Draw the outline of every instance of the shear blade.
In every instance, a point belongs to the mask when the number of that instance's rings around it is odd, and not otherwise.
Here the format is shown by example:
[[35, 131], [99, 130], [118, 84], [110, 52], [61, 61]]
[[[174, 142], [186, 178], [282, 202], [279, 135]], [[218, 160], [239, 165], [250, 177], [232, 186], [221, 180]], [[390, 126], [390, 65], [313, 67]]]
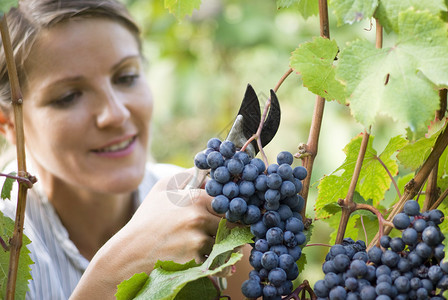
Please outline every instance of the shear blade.
[[280, 105], [277, 97], [274, 91], [271, 88], [270, 92], [271, 98], [271, 102], [269, 112], [262, 129], [260, 137], [262, 146], [266, 146], [274, 137], [279, 127], [280, 123], [281, 116]]

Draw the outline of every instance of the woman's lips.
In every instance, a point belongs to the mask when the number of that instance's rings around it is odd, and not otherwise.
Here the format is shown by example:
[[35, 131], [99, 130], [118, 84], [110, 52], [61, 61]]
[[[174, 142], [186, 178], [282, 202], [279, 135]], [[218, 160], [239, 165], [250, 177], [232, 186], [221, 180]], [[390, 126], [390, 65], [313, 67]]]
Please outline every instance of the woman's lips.
[[114, 157], [118, 157], [125, 156], [131, 153], [135, 147], [136, 143], [136, 136], [133, 136], [123, 141], [119, 142], [118, 142], [109, 146], [98, 149], [93, 150], [94, 153], [101, 156]]

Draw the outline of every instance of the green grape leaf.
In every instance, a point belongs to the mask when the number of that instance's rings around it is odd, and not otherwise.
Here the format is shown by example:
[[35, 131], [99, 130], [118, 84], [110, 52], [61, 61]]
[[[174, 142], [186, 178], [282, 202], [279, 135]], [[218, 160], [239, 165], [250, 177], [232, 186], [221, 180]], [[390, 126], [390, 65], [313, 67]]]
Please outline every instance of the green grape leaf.
[[370, 19], [373, 15], [378, 5], [378, 0], [341, 0], [331, 0], [329, 4], [333, 11], [337, 19], [338, 26], [345, 24], [353, 24], [354, 22], [358, 22], [364, 19]]
[[277, 0], [277, 8], [279, 9], [292, 7], [297, 8], [298, 12], [305, 18], [303, 19], [307, 19], [310, 17], [318, 14], [318, 2], [313, 0]]
[[[403, 137], [399, 136], [393, 137], [389, 142], [382, 153], [378, 156], [376, 150], [373, 149], [372, 145], [374, 137], [370, 136], [356, 190], [363, 199], [371, 200], [374, 206], [377, 206], [384, 197], [385, 192], [390, 188], [391, 179], [387, 172], [382, 164], [383, 163], [392, 175], [398, 174], [398, 166], [396, 162], [392, 157], [395, 152], [405, 146], [407, 142]], [[336, 204], [339, 198], [344, 199], [347, 194], [356, 163], [361, 143], [362, 136], [358, 135], [343, 149], [347, 156], [343, 164], [330, 175], [323, 178], [320, 182], [318, 188], [319, 191], [315, 206], [316, 214], [318, 218], [328, 217], [336, 212]]]
[[191, 15], [193, 13], [194, 9], [199, 9], [199, 8], [201, 4], [201, 0], [165, 0], [164, 2], [165, 8], [167, 8], [171, 14], [172, 13], [177, 19], [181, 19], [183, 18], [187, 15]]
[[397, 44], [389, 48], [377, 49], [369, 42], [365, 40], [359, 40], [352, 43], [342, 51], [336, 73], [337, 77], [346, 85], [347, 96], [351, 111], [356, 120], [368, 127], [374, 123], [375, 117], [379, 114], [385, 114], [400, 122], [407, 123], [413, 132], [428, 125], [428, 121], [433, 118], [434, 112], [439, 106], [439, 98], [436, 86], [448, 86], [448, 40], [445, 25], [440, 19], [427, 12], [417, 12], [411, 8], [405, 12], [400, 13], [398, 26], [399, 28]]
[[333, 63], [338, 51], [338, 47], [335, 41], [327, 39], [321, 37], [317, 37], [311, 42], [304, 43], [294, 50], [290, 59], [290, 64], [293, 69], [302, 75], [303, 85], [309, 89], [312, 92], [329, 100], [333, 100], [335, 99], [344, 103], [345, 93], [344, 87], [340, 82], [335, 79], [335, 69]]
[[184, 288], [182, 288], [175, 298], [177, 300], [185, 300], [198, 299], [198, 291], [202, 291], [200, 293], [202, 299], [217, 299], [217, 296], [219, 296], [218, 292], [216, 288], [210, 279], [206, 277], [202, 277], [194, 281], [187, 283]]
[[[427, 158], [431, 152], [434, 145], [438, 137], [441, 133], [443, 129], [442, 125], [446, 124], [444, 119], [435, 123], [432, 130], [426, 136], [421, 138], [414, 142], [410, 143], [401, 149], [397, 156], [398, 159], [403, 166], [412, 170], [415, 170], [422, 165]], [[439, 165], [442, 163], [444, 167], [438, 172], [440, 173], [446, 171], [444, 163], [446, 160], [446, 154], [444, 157], [442, 153], [443, 158], [439, 161]]]
[[412, 7], [416, 10], [424, 10], [428, 11], [431, 15], [438, 15], [441, 11], [446, 10], [446, 6], [443, 0], [422, 1], [420, 0], [383, 0], [379, 2], [378, 7], [375, 13], [375, 18], [376, 16], [387, 33], [393, 31], [399, 33], [399, 16], [400, 12], [404, 11], [411, 7]]
[[146, 283], [149, 277], [146, 273], [142, 272], [144, 273], [138, 273], [134, 274], [131, 278], [120, 283], [117, 287], [117, 292], [115, 296], [117, 300], [123, 300], [134, 299], [137, 294], [143, 287]]
[[[214, 293], [212, 298], [216, 297], [216, 289], [212, 291], [209, 284], [203, 279], [210, 280], [206, 277], [216, 275], [223, 271], [224, 269], [233, 265], [243, 257], [242, 253], [232, 251], [241, 246], [253, 242], [253, 236], [248, 227], [236, 227], [230, 230], [224, 228], [226, 221], [224, 218], [219, 225], [216, 241], [208, 258], [204, 263], [198, 264], [193, 260], [184, 264], [180, 264], [170, 261], [159, 261], [155, 264], [154, 269], [149, 276], [137, 275], [119, 285], [117, 293], [121, 300], [130, 299], [129, 296], [134, 296], [130, 291], [130, 286], [142, 287], [137, 292], [134, 298], [139, 299], [200, 299], [204, 297], [205, 293]], [[190, 291], [181, 291], [188, 285], [194, 286], [194, 289]], [[222, 257], [226, 258], [225, 262]]]
[[0, 18], [3, 17], [4, 13], [7, 13], [11, 8], [12, 7], [17, 7], [18, 3], [18, 0], [2, 0], [0, 3]]
[[[14, 179], [7, 177], [4, 181], [1, 191], [1, 199], [5, 199], [3, 200], [10, 199], [11, 201], [11, 193], [15, 179]], [[12, 172], [7, 175], [11, 175], [15, 176], [16, 174], [16, 172]]]
[[[25, 299], [26, 292], [28, 291], [28, 281], [32, 279], [30, 272], [31, 270], [30, 265], [34, 263], [30, 257], [30, 252], [27, 246], [30, 242], [29, 238], [23, 235], [22, 244], [20, 251], [20, 256], [17, 275], [15, 295], [14, 299]], [[1, 299], [5, 299], [10, 256], [10, 252], [0, 247], [0, 270], [1, 268], [0, 277], [0, 291]], [[0, 211], [0, 237], [7, 243], [14, 233], [14, 222], [11, 218], [4, 216]]]

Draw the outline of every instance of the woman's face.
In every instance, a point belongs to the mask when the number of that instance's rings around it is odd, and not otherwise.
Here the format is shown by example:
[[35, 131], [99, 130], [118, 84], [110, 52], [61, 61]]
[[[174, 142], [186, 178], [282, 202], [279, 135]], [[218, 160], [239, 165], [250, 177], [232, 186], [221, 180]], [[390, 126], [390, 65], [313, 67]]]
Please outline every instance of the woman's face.
[[136, 188], [144, 175], [150, 121], [152, 112], [152, 97], [143, 72], [141, 57], [136, 39], [126, 28], [119, 23], [102, 18], [79, 19], [60, 24], [41, 33], [25, 65], [27, 85], [24, 94], [24, 104], [23, 108], [25, 137], [28, 153], [37, 167], [41, 181], [53, 180], [66, 182], [80, 188], [103, 193], [127, 193]]

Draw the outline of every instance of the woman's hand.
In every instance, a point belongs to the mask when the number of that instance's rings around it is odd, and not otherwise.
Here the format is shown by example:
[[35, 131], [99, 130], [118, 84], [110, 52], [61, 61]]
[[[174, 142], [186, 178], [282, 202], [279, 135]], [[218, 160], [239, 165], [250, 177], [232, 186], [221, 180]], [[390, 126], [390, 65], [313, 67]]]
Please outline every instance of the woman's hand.
[[136, 212], [130, 221], [99, 250], [92, 260], [74, 292], [71, 299], [113, 298], [118, 284], [136, 273], [145, 272], [149, 274], [157, 260], [171, 260], [182, 264], [194, 258], [198, 263], [204, 260], [206, 255], [210, 253], [221, 216], [214, 213], [211, 207], [211, 197], [202, 189], [182, 190], [182, 185], [190, 172], [179, 174], [163, 179], [156, 184]]

